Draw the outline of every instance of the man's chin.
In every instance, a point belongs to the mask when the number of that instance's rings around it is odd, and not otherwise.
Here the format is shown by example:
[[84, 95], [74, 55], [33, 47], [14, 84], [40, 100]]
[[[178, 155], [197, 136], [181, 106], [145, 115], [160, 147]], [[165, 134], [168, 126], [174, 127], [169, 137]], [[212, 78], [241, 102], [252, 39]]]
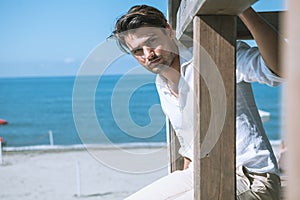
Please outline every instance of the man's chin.
[[155, 67], [150, 70], [152, 73], [159, 74], [163, 73], [168, 67], [166, 66], [162, 66], [158, 67]]

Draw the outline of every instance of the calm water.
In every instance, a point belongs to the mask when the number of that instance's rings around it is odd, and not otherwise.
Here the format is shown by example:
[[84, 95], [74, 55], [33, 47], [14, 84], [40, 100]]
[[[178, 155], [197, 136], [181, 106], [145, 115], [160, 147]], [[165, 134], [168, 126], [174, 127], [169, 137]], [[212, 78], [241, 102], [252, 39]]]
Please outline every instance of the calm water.
[[[80, 84], [83, 89], [82, 93], [79, 92], [77, 96], [73, 97], [73, 93], [75, 77], [19, 78], [0, 78], [0, 89], [1, 93], [0, 102], [0, 118], [8, 120], [9, 124], [5, 126], [0, 126], [0, 136], [4, 138], [7, 146], [25, 146], [32, 145], [49, 144], [48, 131], [52, 130], [55, 144], [64, 145], [86, 143], [104, 143], [165, 142], [166, 139], [165, 134], [164, 118], [162, 111], [151, 106], [159, 104], [159, 100], [154, 83], [155, 77], [150, 75], [132, 75], [125, 78], [120, 76], [103, 76], [99, 81], [93, 77], [86, 77]], [[266, 87], [255, 83], [253, 86], [259, 109], [271, 112], [271, 120], [265, 124], [266, 131], [270, 139], [280, 139], [280, 114], [279, 110], [280, 104], [280, 87], [272, 88]], [[117, 83], [122, 80], [122, 84]], [[157, 134], [152, 134], [153, 130]]]

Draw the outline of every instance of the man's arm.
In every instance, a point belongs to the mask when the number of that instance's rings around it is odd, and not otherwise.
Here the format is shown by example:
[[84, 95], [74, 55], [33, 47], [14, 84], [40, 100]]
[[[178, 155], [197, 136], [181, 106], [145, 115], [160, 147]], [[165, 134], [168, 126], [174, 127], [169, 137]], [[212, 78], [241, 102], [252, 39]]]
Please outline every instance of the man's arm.
[[266, 64], [272, 72], [280, 76], [282, 76], [282, 72], [280, 68], [279, 57], [279, 44], [281, 45], [282, 41], [277, 31], [275, 30], [264, 20], [250, 7], [251, 8], [249, 8], [239, 15], [240, 19], [242, 20], [249, 30], [254, 38], [258, 46], [260, 52]]

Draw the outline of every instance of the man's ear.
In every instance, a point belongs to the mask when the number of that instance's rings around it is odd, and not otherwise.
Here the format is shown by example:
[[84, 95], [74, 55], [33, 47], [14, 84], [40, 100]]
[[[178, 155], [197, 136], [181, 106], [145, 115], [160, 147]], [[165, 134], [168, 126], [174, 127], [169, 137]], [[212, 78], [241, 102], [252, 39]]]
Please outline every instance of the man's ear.
[[172, 28], [168, 22], [166, 25], [166, 31], [171, 38], [174, 38], [175, 37], [174, 32]]

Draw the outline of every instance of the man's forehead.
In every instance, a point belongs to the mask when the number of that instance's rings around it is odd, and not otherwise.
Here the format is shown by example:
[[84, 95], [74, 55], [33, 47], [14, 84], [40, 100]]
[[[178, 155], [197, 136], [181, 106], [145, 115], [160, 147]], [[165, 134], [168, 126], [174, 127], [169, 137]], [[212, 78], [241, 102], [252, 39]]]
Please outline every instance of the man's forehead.
[[150, 38], [159, 36], [160, 35], [161, 37], [161, 29], [159, 28], [151, 27], [153, 28], [147, 27], [142, 27], [144, 28], [140, 28], [128, 31], [124, 38], [127, 45], [130, 49], [132, 49], [136, 48], [145, 42]]
[[162, 33], [161, 30], [163, 28], [151, 27], [142, 27], [140, 28], [129, 30], [127, 35], [134, 35], [142, 37], [152, 36]]

